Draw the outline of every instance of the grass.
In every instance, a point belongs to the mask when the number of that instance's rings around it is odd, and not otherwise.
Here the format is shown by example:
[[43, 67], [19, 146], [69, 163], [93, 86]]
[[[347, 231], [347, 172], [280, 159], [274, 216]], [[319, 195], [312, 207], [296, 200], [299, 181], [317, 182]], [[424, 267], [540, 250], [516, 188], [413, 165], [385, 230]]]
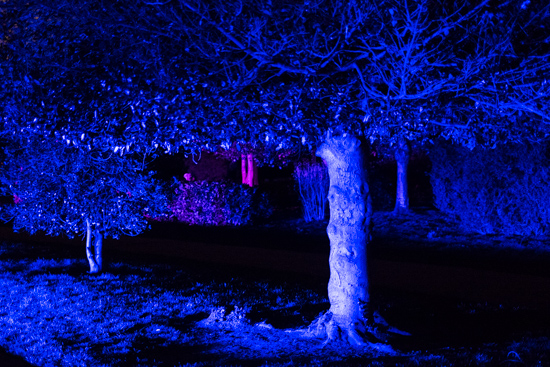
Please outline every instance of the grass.
[[[260, 315], [266, 310], [274, 312], [302, 307], [306, 301], [309, 305], [328, 302], [325, 298], [307, 289], [285, 288], [262, 282], [249, 283], [237, 278], [224, 279], [220, 281], [204, 275], [190, 274], [184, 270], [162, 265], [138, 266], [122, 263], [111, 264], [103, 275], [93, 276], [85, 273], [86, 262], [79, 259], [46, 259], [24, 258], [11, 261], [7, 255], [17, 253], [17, 246], [4, 243], [0, 272], [0, 344], [10, 352], [24, 357], [33, 364], [63, 366], [168, 365], [177, 364], [182, 355], [191, 363], [224, 358], [221, 354], [236, 357], [248, 353], [240, 349], [254, 349], [254, 342], [247, 341], [245, 337], [237, 337], [238, 344], [233, 343], [233, 350], [227, 346], [216, 346], [216, 335], [239, 329], [239, 333], [254, 334], [254, 327], [245, 316], [253, 309]], [[259, 320], [261, 333], [272, 328]], [[210, 357], [204, 357], [202, 352], [207, 349]], [[164, 361], [155, 361], [161, 355]]]
[[[132, 261], [111, 263], [103, 275], [93, 276], [86, 273], [87, 263], [76, 252], [73, 256], [53, 245], [33, 246], [26, 244], [2, 243], [0, 247], [0, 346], [36, 366], [236, 366], [247, 365], [270, 366], [326, 365], [397, 366], [439, 366], [456, 365], [489, 366], [544, 365], [550, 362], [549, 334], [534, 333], [521, 329], [497, 338], [491, 335], [471, 343], [463, 338], [434, 342], [443, 329], [456, 328], [452, 322], [445, 324], [445, 320], [458, 317], [457, 323], [486, 319], [486, 315], [497, 315], [495, 321], [484, 326], [493, 327], [512, 317], [525, 314], [524, 310], [495, 308], [490, 305], [436, 302], [410, 295], [376, 295], [378, 306], [396, 326], [414, 332], [414, 343], [401, 341], [404, 352], [396, 356], [382, 356], [363, 349], [319, 348], [322, 341], [297, 338], [283, 330], [308, 325], [320, 312], [329, 308], [326, 296], [306, 285], [270, 279], [257, 280], [239, 277], [211, 268], [193, 269], [178, 265], [148, 264]], [[421, 325], [415, 324], [414, 317], [421, 319]]]

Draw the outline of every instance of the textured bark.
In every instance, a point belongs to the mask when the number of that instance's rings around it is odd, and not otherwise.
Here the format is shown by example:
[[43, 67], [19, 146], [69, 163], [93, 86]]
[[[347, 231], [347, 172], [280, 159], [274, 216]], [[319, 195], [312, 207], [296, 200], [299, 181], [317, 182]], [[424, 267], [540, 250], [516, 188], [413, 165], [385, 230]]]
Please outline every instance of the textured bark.
[[394, 155], [397, 163], [397, 182], [396, 201], [394, 211], [395, 214], [400, 214], [409, 212], [410, 209], [409, 204], [408, 179], [408, 168], [410, 157], [410, 145], [409, 141], [403, 138], [400, 138], [396, 147]]
[[241, 165], [242, 183], [247, 185], [251, 187], [258, 185], [259, 180], [258, 182], [257, 166], [255, 162], [253, 154], [249, 153], [241, 156]]
[[94, 234], [94, 240], [95, 260], [99, 270], [98, 272], [102, 272], [103, 264], [102, 252], [103, 248], [103, 237], [100, 231], [96, 230]]
[[103, 240], [102, 235], [99, 230], [93, 230], [90, 222], [87, 220], [86, 246], [86, 253], [90, 268], [89, 273], [100, 273], [102, 270], [102, 244]]
[[366, 248], [370, 238], [372, 208], [366, 174], [363, 163], [363, 156], [359, 140], [350, 135], [334, 136], [328, 134], [325, 141], [316, 152], [325, 161], [328, 168], [330, 184], [329, 193], [330, 218], [327, 231], [330, 241], [330, 274], [328, 293], [331, 307], [325, 316], [317, 321], [317, 332], [325, 333], [329, 340], [339, 340], [359, 345], [368, 344], [369, 334], [368, 318], [369, 297]]

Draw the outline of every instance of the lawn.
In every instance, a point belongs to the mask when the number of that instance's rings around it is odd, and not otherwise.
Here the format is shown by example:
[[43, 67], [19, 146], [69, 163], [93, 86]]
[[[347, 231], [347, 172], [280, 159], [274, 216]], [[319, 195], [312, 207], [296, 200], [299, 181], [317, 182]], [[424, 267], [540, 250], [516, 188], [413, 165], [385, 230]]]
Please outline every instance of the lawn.
[[35, 366], [317, 366], [333, 365], [344, 366], [550, 366], [550, 317], [547, 309], [445, 298], [438, 296], [372, 286], [373, 306], [395, 327], [410, 332], [412, 336], [395, 336], [390, 342], [396, 351], [392, 356], [369, 350], [331, 345], [321, 348], [323, 340], [303, 339], [287, 330], [305, 327], [329, 306], [326, 296], [326, 281], [283, 278], [267, 272], [252, 274], [214, 265], [173, 261], [162, 263], [153, 258], [111, 257], [104, 274], [93, 276], [88, 274], [82, 248], [48, 243], [4, 242], [0, 246], [0, 347]]
[[[298, 310], [302, 307], [314, 309], [317, 304], [325, 306], [327, 299], [309, 289], [258, 282], [249, 282], [229, 277], [223, 278], [191, 273], [179, 268], [161, 265], [144, 266], [125, 263], [112, 263], [104, 274], [95, 277], [87, 274], [85, 260], [24, 257], [21, 252], [30, 252], [29, 245], [4, 243], [2, 249], [0, 284], [0, 343], [7, 351], [21, 356], [34, 365], [89, 366], [180, 365], [255, 360], [305, 355], [300, 350], [300, 343], [290, 343], [284, 332], [275, 329], [259, 320], [255, 324], [246, 316], [254, 309], [258, 316], [267, 311]], [[264, 350], [269, 343], [269, 351]]]

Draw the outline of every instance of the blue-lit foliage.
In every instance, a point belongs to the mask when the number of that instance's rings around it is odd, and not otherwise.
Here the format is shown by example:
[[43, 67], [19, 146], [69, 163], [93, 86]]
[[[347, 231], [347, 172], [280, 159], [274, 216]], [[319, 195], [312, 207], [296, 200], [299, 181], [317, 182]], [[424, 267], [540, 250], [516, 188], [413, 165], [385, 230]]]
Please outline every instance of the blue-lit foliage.
[[545, 136], [545, 126], [531, 122], [548, 118], [548, 30], [543, 26], [550, 16], [548, 5], [514, 0], [495, 8], [488, 1], [455, 3], [425, 0], [407, 1], [366, 1], [352, 2], [336, 0], [301, 3], [286, 1], [272, 3], [252, 0], [237, 2], [192, 0], [157, 3], [124, 1], [110, 2], [51, 0], [46, 7], [41, 1], [10, 0], [3, 6], [5, 42], [1, 44], [2, 81], [0, 109], [6, 133], [51, 135], [77, 146], [91, 146], [126, 152], [156, 150], [160, 152], [214, 150], [240, 142], [268, 145], [276, 151], [292, 147], [315, 147], [329, 128], [391, 143], [402, 137], [417, 141], [442, 136], [470, 146], [525, 136]]
[[508, 235], [545, 235], [550, 233], [550, 169], [547, 146], [510, 144], [491, 149], [479, 147], [471, 151], [460, 147], [439, 145], [431, 150], [430, 155], [432, 163], [431, 181], [434, 194], [434, 203], [441, 211], [456, 216], [467, 230], [487, 234], [500, 233]]
[[83, 151], [63, 143], [37, 139], [21, 144], [13, 144], [6, 148], [6, 162], [1, 173], [2, 189], [5, 194], [13, 197], [14, 203], [2, 206], [2, 217], [6, 220], [13, 220], [14, 230], [25, 230], [30, 233], [41, 232], [50, 235], [66, 234], [70, 237], [86, 233], [88, 220], [93, 231], [97, 231], [104, 237], [117, 238], [122, 235], [137, 235], [148, 227], [146, 216], [157, 216], [166, 209], [166, 199], [162, 186], [152, 178], [152, 172], [145, 172], [145, 163], [128, 155], [122, 157], [109, 151]]
[[[162, 55], [157, 55], [156, 47], [146, 46], [159, 43], [158, 35], [131, 25], [142, 17], [148, 21], [147, 9], [112, 3], [100, 4], [94, 1], [52, 1], [46, 5], [39, 1], [26, 2], [10, 0], [3, 8], [5, 34], [8, 41], [1, 45], [2, 60], [0, 90], [3, 132], [16, 132], [19, 136], [36, 135], [52, 138], [84, 148], [110, 149], [119, 153], [148, 152], [154, 150], [170, 152], [175, 139], [189, 141], [191, 132], [179, 117], [191, 111], [188, 105], [194, 98], [199, 102], [197, 94], [187, 94], [196, 84], [185, 86], [193, 78], [192, 71], [179, 73], [180, 79], [172, 81], [163, 76]], [[178, 121], [167, 121], [167, 115]]]

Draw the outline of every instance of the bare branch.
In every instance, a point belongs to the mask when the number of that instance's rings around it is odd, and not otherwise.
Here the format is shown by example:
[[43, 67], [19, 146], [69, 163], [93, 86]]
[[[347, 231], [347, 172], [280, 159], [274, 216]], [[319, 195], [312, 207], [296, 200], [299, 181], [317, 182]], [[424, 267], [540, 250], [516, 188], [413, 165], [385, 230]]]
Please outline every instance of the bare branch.
[[171, 0], [167, 0], [164, 2], [150, 2], [142, 0], [143, 3], [147, 5], [154, 5], [152, 6], [159, 5], [165, 5], [171, 2]]

